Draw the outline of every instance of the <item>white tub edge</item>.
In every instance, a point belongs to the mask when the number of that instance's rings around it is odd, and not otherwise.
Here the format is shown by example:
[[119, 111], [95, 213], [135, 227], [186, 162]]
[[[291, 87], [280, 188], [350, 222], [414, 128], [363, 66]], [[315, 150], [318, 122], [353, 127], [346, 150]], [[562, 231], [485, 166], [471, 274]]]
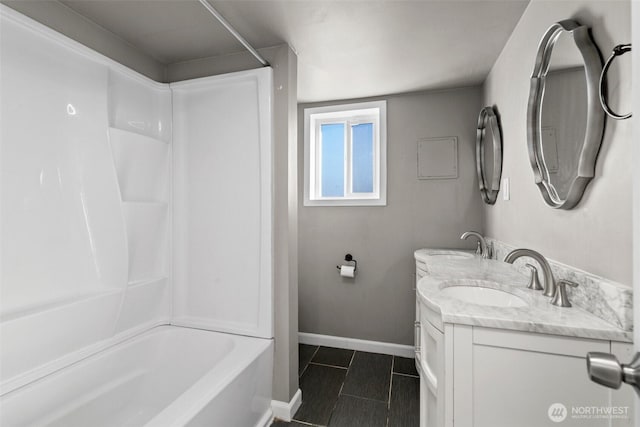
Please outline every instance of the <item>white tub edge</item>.
[[[221, 393], [249, 367], [268, 351], [273, 352], [274, 345], [272, 339], [259, 338], [234, 335], [241, 347], [250, 346], [257, 341], [262, 343], [259, 357], [254, 359], [252, 354], [246, 354], [242, 351], [239, 352], [244, 356], [241, 360], [236, 359], [232, 360], [228, 359], [202, 377], [178, 398], [165, 408], [144, 426], [147, 427], [182, 427], [186, 425], [205, 408], [210, 402], [214, 401], [214, 397]], [[271, 408], [268, 408], [267, 413], [272, 417]], [[219, 334], [227, 334], [222, 332], [208, 331]], [[241, 350], [237, 345], [234, 351]], [[170, 325], [174, 327], [185, 327], [183, 326]], [[220, 377], [220, 371], [225, 373]], [[271, 366], [273, 362], [271, 354]]]

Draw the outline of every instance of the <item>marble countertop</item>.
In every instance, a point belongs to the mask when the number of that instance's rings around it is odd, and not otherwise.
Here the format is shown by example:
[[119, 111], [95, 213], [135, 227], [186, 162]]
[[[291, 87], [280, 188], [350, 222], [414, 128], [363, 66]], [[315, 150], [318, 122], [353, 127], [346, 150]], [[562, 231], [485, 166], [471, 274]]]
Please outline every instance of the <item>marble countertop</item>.
[[469, 254], [468, 256], [481, 257], [475, 253], [475, 250], [459, 249], [452, 249], [444, 248], [434, 249], [426, 248], [424, 249], [419, 249], [414, 252], [414, 258], [423, 262], [431, 261], [434, 255], [441, 256], [443, 260], [451, 259], [451, 254], [455, 255], [460, 253]]
[[[466, 258], [449, 256], [440, 249], [422, 249], [415, 252], [416, 258], [425, 263], [428, 275], [418, 282], [418, 296], [421, 302], [441, 316], [443, 322], [566, 336], [627, 342], [632, 342], [632, 332], [619, 329], [579, 307], [561, 308], [550, 304], [550, 299], [543, 296], [541, 291], [534, 291], [526, 288], [529, 279], [512, 265], [500, 261], [484, 259], [477, 256]], [[528, 304], [523, 307], [502, 307], [474, 304], [441, 294], [441, 288], [463, 284], [467, 286], [478, 286], [489, 287], [508, 292], [521, 298]], [[474, 251], [463, 251], [468, 254]]]

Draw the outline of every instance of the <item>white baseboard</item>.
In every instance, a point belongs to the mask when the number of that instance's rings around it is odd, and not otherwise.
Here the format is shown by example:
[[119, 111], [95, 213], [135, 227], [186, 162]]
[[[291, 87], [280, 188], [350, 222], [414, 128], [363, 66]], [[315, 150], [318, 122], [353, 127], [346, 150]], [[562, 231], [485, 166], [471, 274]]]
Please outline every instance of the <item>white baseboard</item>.
[[302, 393], [300, 389], [298, 389], [292, 398], [290, 402], [284, 402], [280, 401], [272, 400], [271, 405], [274, 417], [287, 422], [291, 421], [293, 417], [301, 405], [302, 403]]
[[365, 340], [316, 334], [299, 332], [299, 342], [303, 344], [316, 345], [340, 348], [377, 353], [385, 354], [409, 358], [413, 358], [415, 354], [413, 346]]

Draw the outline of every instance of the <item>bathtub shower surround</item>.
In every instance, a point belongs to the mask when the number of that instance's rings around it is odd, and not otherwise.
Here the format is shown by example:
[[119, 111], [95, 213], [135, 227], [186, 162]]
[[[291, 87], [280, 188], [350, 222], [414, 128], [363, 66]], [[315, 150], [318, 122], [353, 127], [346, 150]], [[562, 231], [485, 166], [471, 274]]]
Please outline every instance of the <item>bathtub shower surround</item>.
[[[0, 4], [1, 100], [1, 152], [0, 165], [2, 250], [0, 260], [0, 425], [122, 425], [216, 425], [216, 421], [242, 412], [240, 425], [263, 425], [269, 422], [273, 360], [271, 125], [272, 70], [267, 68], [171, 84], [158, 84]], [[150, 400], [149, 390], [164, 392]]]
[[[572, 303], [613, 325], [625, 331], [632, 331], [633, 327], [633, 289], [628, 286], [600, 277], [578, 269], [552, 260], [548, 260], [557, 282], [562, 279], [569, 280], [578, 284], [577, 288], [567, 288], [567, 292]], [[488, 237], [487, 241], [492, 248], [492, 258], [502, 261], [508, 253], [517, 248], [516, 247]], [[528, 263], [535, 264], [539, 272], [543, 271], [534, 260], [524, 257], [515, 261], [514, 265], [525, 274], [530, 274], [525, 264]]]

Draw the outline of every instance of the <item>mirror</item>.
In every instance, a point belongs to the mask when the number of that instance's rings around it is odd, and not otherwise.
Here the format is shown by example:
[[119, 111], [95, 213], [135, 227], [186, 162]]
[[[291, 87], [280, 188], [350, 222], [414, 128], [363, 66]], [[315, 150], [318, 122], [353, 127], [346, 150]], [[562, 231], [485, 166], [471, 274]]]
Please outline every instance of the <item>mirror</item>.
[[500, 128], [496, 114], [492, 107], [486, 107], [481, 110], [478, 120], [476, 142], [476, 161], [478, 180], [480, 191], [484, 202], [488, 204], [495, 204], [500, 187], [502, 164], [502, 144]]
[[538, 186], [546, 203], [553, 208], [571, 209], [579, 202], [588, 183], [594, 176], [596, 160], [604, 130], [604, 113], [600, 108], [597, 98], [598, 84], [602, 66], [600, 55], [590, 36], [588, 28], [570, 20], [555, 23], [545, 34], [540, 44], [532, 77], [527, 120], [527, 139], [530, 161], [534, 172], [535, 182]]

